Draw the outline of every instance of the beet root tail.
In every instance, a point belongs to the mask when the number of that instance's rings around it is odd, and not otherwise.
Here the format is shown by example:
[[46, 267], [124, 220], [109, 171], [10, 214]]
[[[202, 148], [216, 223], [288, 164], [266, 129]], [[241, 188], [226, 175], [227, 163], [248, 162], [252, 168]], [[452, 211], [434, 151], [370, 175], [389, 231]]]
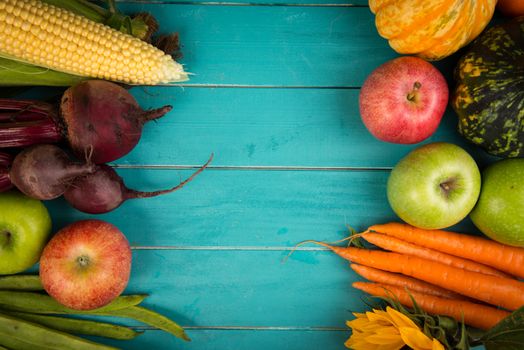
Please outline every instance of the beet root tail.
[[207, 168], [214, 158], [213, 152], [207, 162], [196, 171], [189, 177], [174, 187], [168, 189], [156, 191], [148, 192], [139, 191], [130, 189], [127, 190], [125, 198], [128, 199], [134, 199], [155, 197], [161, 195], [171, 193], [180, 189], [184, 187], [188, 183], [190, 182], [197, 176]]
[[173, 107], [169, 105], [167, 105], [160, 108], [143, 111], [140, 114], [140, 120], [142, 120], [145, 124], [145, 122], [161, 118], [162, 117], [166, 114], [171, 111]]

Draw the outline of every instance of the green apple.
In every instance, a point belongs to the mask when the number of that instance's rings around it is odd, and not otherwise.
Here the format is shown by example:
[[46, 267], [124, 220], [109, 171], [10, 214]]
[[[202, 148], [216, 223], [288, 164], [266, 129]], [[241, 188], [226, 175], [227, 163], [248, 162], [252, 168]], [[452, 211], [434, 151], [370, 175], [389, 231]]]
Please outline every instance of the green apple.
[[441, 142], [437, 142], [424, 145], [412, 151], [395, 166], [389, 177], [387, 185], [387, 194], [388, 200], [394, 212], [407, 223], [420, 228], [429, 229], [437, 229], [449, 227], [457, 223], [467, 216], [475, 205], [480, 193], [481, 178], [479, 169], [473, 158], [462, 148], [453, 144]]
[[517, 246], [524, 247], [524, 158], [518, 159], [508, 159], [496, 162], [487, 167], [482, 174], [482, 187], [480, 197], [477, 204], [470, 215], [473, 222], [484, 234], [493, 239], [502, 243]]
[[0, 274], [14, 274], [25, 270], [37, 262], [46, 243], [51, 232], [51, 220], [48, 212], [45, 206], [39, 201], [28, 197], [17, 191], [8, 191], [10, 192], [0, 193]]

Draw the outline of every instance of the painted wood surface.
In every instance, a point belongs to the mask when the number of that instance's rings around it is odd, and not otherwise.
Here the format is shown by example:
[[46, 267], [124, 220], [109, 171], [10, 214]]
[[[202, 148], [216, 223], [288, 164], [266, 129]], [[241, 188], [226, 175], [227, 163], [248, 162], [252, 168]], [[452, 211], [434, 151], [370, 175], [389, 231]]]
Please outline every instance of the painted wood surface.
[[[125, 232], [134, 249], [132, 278], [127, 292], [148, 292], [147, 306], [162, 312], [186, 326], [193, 342], [185, 343], [160, 331], [142, 327], [145, 333], [131, 342], [113, 344], [126, 349], [260, 350], [264, 349], [289, 350], [343, 349], [343, 343], [349, 334], [344, 321], [351, 318], [350, 310], [361, 311], [366, 308], [362, 294], [352, 289], [350, 283], [358, 279], [346, 263], [321, 247], [305, 245], [283, 262], [296, 243], [309, 239], [333, 241], [347, 236], [347, 224], [360, 231], [372, 224], [396, 219], [386, 200], [385, 188], [390, 169], [414, 147], [380, 143], [369, 135], [360, 120], [358, 109], [359, 88], [367, 75], [380, 64], [396, 56], [374, 28], [374, 18], [364, 0], [269, 0], [213, 2], [212, 1], [119, 1], [119, 7], [126, 12], [149, 11], [158, 18], [163, 32], [177, 31], [181, 34], [186, 69], [194, 74], [188, 83], [171, 87], [138, 87], [131, 90], [144, 108], [173, 103], [174, 110], [161, 120], [146, 126], [141, 142], [135, 150], [115, 164], [130, 187], [146, 190], [172, 187], [206, 161], [212, 151], [216, 155], [211, 167], [180, 191], [162, 197], [130, 201], [112, 213], [96, 217], [113, 222]], [[455, 130], [455, 116], [449, 111], [436, 134], [429, 141], [449, 141], [465, 146], [482, 165], [492, 160], [462, 141]], [[73, 210], [61, 199], [48, 203], [56, 229], [76, 220], [93, 217]], [[449, 79], [455, 57], [438, 64]], [[468, 220], [457, 225], [456, 230], [476, 232]]]

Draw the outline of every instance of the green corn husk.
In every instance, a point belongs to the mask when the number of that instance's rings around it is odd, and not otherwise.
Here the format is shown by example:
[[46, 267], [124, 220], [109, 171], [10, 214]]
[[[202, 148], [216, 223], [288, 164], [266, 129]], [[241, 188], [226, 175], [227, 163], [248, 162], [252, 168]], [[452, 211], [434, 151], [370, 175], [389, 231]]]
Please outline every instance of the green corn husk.
[[[114, 1], [109, 1], [110, 6], [110, 10], [104, 8], [96, 5], [86, 0], [42, 0], [52, 5], [66, 9], [75, 13], [86, 17], [94, 21], [105, 24], [126, 33], [128, 33], [143, 40], [149, 41], [152, 34], [158, 29], [158, 25], [152, 16], [145, 14], [140, 14], [133, 18], [114, 11]], [[0, 58], [0, 86], [70, 86], [90, 78], [60, 72], [45, 68], [1, 57]]]
[[86, 0], [41, 0], [49, 4], [66, 9], [72, 12], [83, 16], [93, 21], [105, 24], [109, 26], [125, 33], [130, 34], [142, 40], [149, 41], [153, 31], [157, 29], [156, 23], [150, 23], [140, 14], [133, 18], [122, 14], [116, 11], [114, 1], [109, 1], [110, 9], [106, 9]]
[[0, 57], [0, 86], [69, 86], [74, 85], [88, 78], [60, 72], [41, 67], [12, 60]]

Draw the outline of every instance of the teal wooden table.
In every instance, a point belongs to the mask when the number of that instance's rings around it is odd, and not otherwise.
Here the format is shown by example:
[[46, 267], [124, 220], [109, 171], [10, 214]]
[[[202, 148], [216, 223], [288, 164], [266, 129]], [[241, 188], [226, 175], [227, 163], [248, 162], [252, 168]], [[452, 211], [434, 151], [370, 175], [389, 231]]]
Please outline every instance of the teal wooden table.
[[[149, 11], [156, 16], [164, 32], [178, 31], [181, 35], [186, 69], [194, 74], [188, 83], [169, 87], [137, 87], [131, 90], [145, 109], [171, 103], [175, 109], [164, 118], [146, 126], [142, 140], [134, 151], [115, 164], [130, 187], [147, 190], [171, 187], [206, 161], [211, 152], [216, 153], [212, 166], [179, 192], [157, 198], [129, 201], [112, 213], [97, 217], [115, 223], [127, 236], [133, 247], [133, 271], [127, 292], [145, 292], [151, 295], [146, 304], [174, 319], [187, 328], [192, 343], [185, 343], [158, 330], [138, 326], [146, 333], [131, 342], [113, 344], [126, 349], [258, 350], [341, 349], [349, 334], [344, 324], [353, 311], [366, 310], [362, 294], [350, 288], [351, 282], [358, 279], [346, 263], [321, 247], [303, 246], [283, 264], [283, 259], [298, 242], [309, 239], [334, 241], [347, 236], [347, 224], [359, 231], [373, 224], [397, 219], [387, 203], [385, 190], [387, 177], [392, 167], [415, 146], [385, 144], [374, 139], [363, 126], [358, 111], [359, 88], [368, 74], [380, 64], [397, 56], [377, 33], [366, 0], [291, 0], [281, 3], [270, 0], [222, 2], [164, 1], [121, 1], [118, 6], [125, 12]], [[473, 153], [482, 166], [488, 159], [461, 140], [455, 129], [456, 119], [449, 110], [436, 134], [425, 142], [440, 140], [461, 144]], [[56, 229], [76, 220], [93, 216], [79, 213], [58, 200], [48, 203]], [[456, 57], [437, 64], [448, 77]], [[472, 224], [466, 220], [457, 227], [473, 232]]]

